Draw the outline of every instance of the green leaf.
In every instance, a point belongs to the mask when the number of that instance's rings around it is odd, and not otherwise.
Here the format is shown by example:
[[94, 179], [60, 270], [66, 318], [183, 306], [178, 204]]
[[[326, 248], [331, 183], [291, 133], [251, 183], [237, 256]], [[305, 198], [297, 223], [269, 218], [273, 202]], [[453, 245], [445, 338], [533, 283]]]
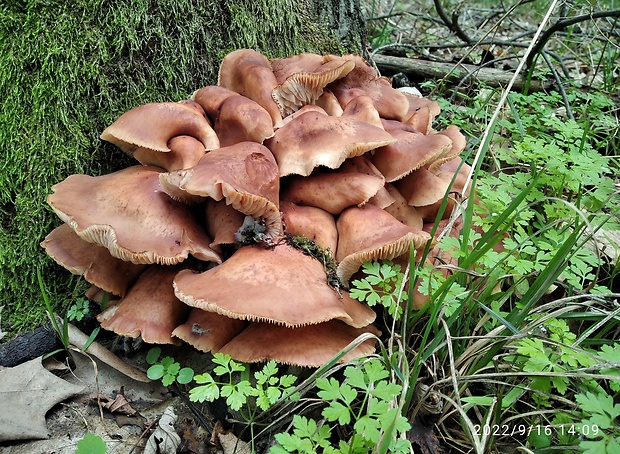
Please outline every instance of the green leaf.
[[389, 373], [385, 367], [385, 365], [379, 360], [369, 360], [364, 365], [364, 371], [367, 376], [367, 382], [377, 382], [384, 379], [389, 377]]
[[213, 382], [208, 384], [200, 386], [195, 387], [190, 390], [190, 400], [193, 402], [206, 402], [204, 401], [212, 402], [220, 397], [220, 389], [216, 383]]
[[287, 454], [292, 453], [299, 450], [300, 446], [300, 437], [296, 436], [286, 433], [279, 433], [274, 435], [274, 437], [281, 446], [276, 446], [272, 447], [269, 451], [270, 454]]
[[400, 395], [402, 391], [402, 386], [398, 384], [385, 381], [381, 381], [377, 383], [374, 389], [369, 392], [374, 396], [387, 401], [392, 399], [395, 397]]
[[147, 376], [152, 380], [157, 380], [163, 377], [164, 373], [164, 369], [163, 365], [159, 364], [153, 364], [147, 371]]
[[107, 445], [100, 436], [90, 433], [86, 433], [82, 439], [78, 441], [76, 450], [74, 454], [105, 454], [107, 451]]
[[161, 348], [159, 347], [154, 347], [149, 350], [146, 356], [146, 360], [148, 364], [155, 364], [159, 358], [161, 353]]
[[316, 386], [321, 390], [317, 394], [322, 400], [328, 401], [337, 400], [341, 398], [340, 388], [340, 384], [334, 377], [328, 378], [330, 379], [321, 377], [316, 380]]
[[338, 421], [339, 425], [344, 425], [350, 423], [351, 419], [351, 414], [349, 408], [345, 406], [339, 402], [331, 402], [329, 406], [322, 411], [322, 415], [329, 421]]
[[368, 384], [366, 378], [366, 374], [360, 369], [354, 366], [349, 366], [345, 369], [344, 374], [347, 378], [346, 383], [351, 386], [364, 390], [368, 389]]
[[183, 384], [187, 384], [191, 382], [193, 378], [194, 374], [194, 370], [188, 367], [184, 368], [180, 369], [177, 378], [178, 383]]
[[364, 415], [355, 422], [354, 426], [354, 430], [358, 433], [362, 435], [364, 439], [374, 444], [378, 443], [380, 436], [381, 422], [367, 415]]
[[288, 388], [294, 385], [294, 384], [297, 380], [297, 377], [293, 375], [283, 375], [280, 379], [280, 386], [284, 388]]
[[164, 375], [162, 378], [162, 384], [165, 386], [169, 386], [173, 384], [175, 380], [176, 376], [174, 375], [168, 374], [164, 374]]
[[175, 361], [174, 362], [174, 358], [167, 356], [161, 360], [161, 363], [164, 368], [167, 369], [173, 365]]
[[180, 370], [180, 364], [177, 362], [173, 362], [167, 367], [166, 371], [168, 374], [173, 376], [176, 377]]

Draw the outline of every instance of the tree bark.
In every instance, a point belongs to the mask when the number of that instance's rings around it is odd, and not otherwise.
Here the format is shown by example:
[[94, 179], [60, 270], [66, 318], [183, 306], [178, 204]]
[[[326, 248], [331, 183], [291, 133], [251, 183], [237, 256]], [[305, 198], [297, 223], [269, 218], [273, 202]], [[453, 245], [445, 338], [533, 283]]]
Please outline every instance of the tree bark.
[[186, 99], [198, 88], [216, 83], [220, 60], [230, 51], [241, 48], [253, 48], [272, 58], [304, 52], [327, 53], [363, 52], [365, 32], [357, 0], [131, 0], [105, 0], [90, 2], [20, 0], [6, 3], [0, 10], [0, 150], [3, 162], [0, 177], [0, 307], [5, 305], [1, 328], [9, 333], [5, 340], [43, 322], [45, 317], [36, 275], [37, 267], [42, 271], [47, 289], [60, 313], [68, 306], [76, 285], [69, 273], [52, 262], [38, 244], [60, 222], [45, 203], [52, 186], [74, 173], [103, 174], [134, 164], [115, 147], [99, 140], [100, 133], [123, 113], [141, 104]]

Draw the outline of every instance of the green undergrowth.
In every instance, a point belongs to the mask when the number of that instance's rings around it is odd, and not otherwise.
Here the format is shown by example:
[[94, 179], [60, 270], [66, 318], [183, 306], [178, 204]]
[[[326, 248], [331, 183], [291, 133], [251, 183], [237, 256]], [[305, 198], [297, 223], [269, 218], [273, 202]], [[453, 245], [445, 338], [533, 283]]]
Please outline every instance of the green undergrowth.
[[[326, 53], [357, 51], [354, 37], [336, 36], [329, 24], [310, 22], [311, 13], [302, 4], [288, 0], [200, 2], [191, 0], [152, 2], [148, 1], [83, 1], [74, 2], [56, 1], [26, 1], [4, 2], [0, 7], [0, 140], [2, 150], [2, 168], [0, 180], [0, 306], [4, 306], [3, 328], [13, 335], [32, 328], [45, 318], [35, 273], [40, 267], [54, 306], [66, 304], [67, 296], [73, 292], [76, 282], [44, 255], [39, 243], [59, 221], [44, 201], [52, 185], [75, 173], [98, 175], [127, 166], [131, 162], [115, 148], [100, 141], [99, 134], [121, 114], [141, 104], [185, 99], [196, 89], [216, 82], [218, 65], [225, 54], [234, 49], [252, 47], [271, 57], [285, 56], [303, 51]], [[338, 38], [349, 39], [348, 47], [339, 44]]]
[[[454, 105], [441, 101], [444, 112], [437, 125], [458, 124], [470, 137], [472, 152], [468, 160], [477, 166], [473, 174], [477, 200], [461, 207], [462, 234], [446, 234], [428, 257], [443, 253], [443, 260], [434, 266], [411, 264], [410, 277], [431, 301], [422, 311], [413, 312], [392, 332], [408, 342], [393, 349], [395, 355], [407, 352], [407, 361], [399, 359], [397, 376], [406, 376], [406, 382], [430, 387], [422, 399], [412, 390], [404, 400], [412, 418], [424, 411], [424, 402], [440, 400], [444, 409], [437, 414], [443, 423], [437, 428], [448, 447], [467, 445], [475, 452], [501, 451], [517, 445], [535, 452], [617, 452], [620, 447], [620, 395], [617, 387], [620, 310], [618, 306], [618, 245], [613, 236], [620, 228], [620, 199], [617, 183], [619, 168], [615, 149], [619, 126], [616, 108], [610, 96], [573, 89], [568, 94], [575, 119], [568, 118], [560, 92], [524, 94], [512, 93], [495, 121], [491, 115], [502, 93], [482, 86]], [[593, 238], [593, 234], [611, 238], [611, 250]], [[487, 125], [492, 129], [483, 144], [479, 138]]]

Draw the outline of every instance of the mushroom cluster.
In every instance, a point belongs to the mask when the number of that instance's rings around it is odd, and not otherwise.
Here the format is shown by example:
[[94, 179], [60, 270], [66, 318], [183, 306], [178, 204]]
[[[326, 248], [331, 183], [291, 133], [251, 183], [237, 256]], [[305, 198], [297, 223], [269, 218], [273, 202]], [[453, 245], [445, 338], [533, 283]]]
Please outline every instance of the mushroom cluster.
[[[458, 156], [465, 146], [464, 137], [454, 125], [439, 133], [430, 126], [439, 111], [438, 103], [396, 89], [359, 56], [303, 54], [271, 60], [256, 51], [245, 49], [229, 53], [221, 63], [218, 85], [201, 88], [188, 100], [145, 104], [124, 113], [100, 135], [134, 158], [139, 164], [104, 176], [73, 175], [53, 186], [47, 202], [64, 223], [50, 233], [41, 244], [56, 262], [93, 284], [89, 296], [107, 292], [118, 298], [98, 316], [102, 327], [124, 336], [142, 337], [146, 343], [189, 343], [201, 351], [224, 352], [245, 363], [269, 360], [304, 366], [320, 366], [362, 333], [380, 334], [373, 324], [376, 314], [371, 308], [351, 298], [346, 290], [350, 280], [364, 262], [395, 259], [433, 241], [424, 225], [434, 221], [445, 192], [461, 190], [466, 170]], [[291, 240], [299, 235], [330, 255], [334, 269]], [[349, 352], [342, 361], [367, 355], [375, 350], [371, 339]]]

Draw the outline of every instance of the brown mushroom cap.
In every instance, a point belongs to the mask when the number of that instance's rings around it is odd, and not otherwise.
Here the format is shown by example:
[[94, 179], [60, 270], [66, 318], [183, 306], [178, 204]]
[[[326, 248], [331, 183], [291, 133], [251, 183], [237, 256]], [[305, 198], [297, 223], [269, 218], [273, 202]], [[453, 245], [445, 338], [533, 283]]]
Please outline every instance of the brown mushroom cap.
[[355, 327], [367, 326], [377, 315], [368, 307], [354, 300], [345, 292], [339, 297], [338, 293], [328, 285], [326, 272], [322, 263], [287, 244], [282, 243], [269, 250], [254, 246], [242, 247], [221, 265], [199, 274], [188, 271], [181, 271], [174, 280], [176, 296], [190, 306], [217, 313], [232, 318], [256, 321], [266, 321], [291, 327], [320, 323], [333, 319], [339, 319]]
[[306, 176], [310, 174], [315, 167], [322, 165], [334, 169], [340, 166], [346, 158], [361, 155], [368, 151], [395, 141], [393, 137], [385, 131], [375, 126], [349, 118], [328, 116], [315, 112], [307, 112], [277, 130], [273, 137], [265, 141], [265, 145], [272, 151], [278, 163], [281, 176], [296, 174]]
[[298, 117], [308, 112], [316, 112], [327, 116], [327, 112], [324, 109], [317, 105], [313, 104], [309, 104], [301, 107], [300, 109], [284, 118], [283, 121], [282, 126], [294, 120]]
[[247, 215], [265, 219], [268, 235], [274, 237], [282, 232], [281, 218], [278, 210], [279, 198], [279, 177], [278, 168], [274, 158], [270, 151], [262, 145], [254, 142], [243, 142], [212, 151], [205, 155], [194, 168], [161, 174], [159, 178], [166, 193], [176, 199], [196, 202], [207, 196], [217, 201], [224, 199], [235, 209]]
[[271, 116], [274, 128], [280, 127], [283, 119], [279, 108], [272, 96], [272, 92], [278, 84], [277, 80], [272, 70], [270, 61], [263, 55], [256, 51], [249, 49], [240, 49], [227, 54], [220, 66], [218, 78], [218, 85], [230, 89], [255, 101], [263, 107]]
[[[341, 350], [346, 347], [360, 335], [370, 333], [377, 336], [381, 333], [372, 325], [361, 328], [354, 328], [337, 320], [295, 328], [288, 328], [266, 323], [253, 323], [228, 343], [221, 348], [220, 352], [228, 354], [235, 360], [251, 363], [274, 360], [280, 363], [309, 367], [320, 367], [326, 363]], [[370, 355], [375, 351], [375, 339], [370, 339], [365, 341], [344, 356], [339, 362], [344, 362]]]
[[216, 313], [204, 311], [197, 308], [192, 308], [185, 323], [177, 327], [171, 334], [188, 343], [197, 349], [203, 352], [217, 352], [226, 344], [241, 332], [248, 325], [247, 321], [229, 318]]
[[316, 100], [316, 105], [322, 108], [328, 115], [333, 116], [341, 116], [344, 111], [337, 98], [332, 92], [328, 90], [324, 90], [321, 96]]
[[197, 90], [192, 94], [191, 99], [193, 100], [201, 106], [210, 120], [211, 120], [214, 125], [222, 105], [228, 98], [236, 96], [241, 96], [239, 93], [220, 86], [207, 86]]
[[301, 107], [308, 104], [314, 104], [321, 95], [326, 85], [344, 76], [354, 68], [354, 62], [335, 56], [327, 62], [323, 57], [316, 54], [306, 53], [285, 58], [272, 60], [271, 63], [274, 74], [279, 84], [273, 91], [272, 96], [279, 106], [283, 117], [287, 116], [296, 111]]
[[365, 261], [389, 260], [399, 256], [408, 251], [411, 244], [417, 249], [424, 247], [430, 237], [426, 232], [415, 231], [400, 222], [387, 212], [373, 205], [368, 204], [361, 207], [350, 207], [343, 211], [337, 221], [339, 239], [336, 259], [340, 262], [337, 269], [337, 274], [343, 284], [347, 283], [349, 279]]
[[84, 293], [84, 297], [92, 301], [97, 303], [101, 306], [104, 306], [104, 300], [106, 306], [115, 302], [121, 298], [119, 296], [110, 293], [100, 288], [95, 285], [91, 285], [88, 290]]
[[224, 101], [221, 105], [214, 128], [219, 138], [221, 147], [225, 147], [246, 141], [256, 142], [262, 144], [265, 139], [273, 136], [274, 132], [272, 120], [268, 112], [256, 102], [244, 96], [231, 96]]
[[160, 167], [168, 171], [188, 168], [194, 166], [206, 153], [204, 146], [200, 141], [191, 136], [182, 135], [173, 137], [169, 140], [167, 145], [170, 151], [165, 153], [141, 147], [136, 149], [133, 154], [134, 158], [144, 165], [150, 165]]
[[378, 112], [374, 106], [374, 102], [370, 96], [363, 95], [354, 98], [346, 105], [342, 114], [344, 116], [368, 123], [383, 129], [383, 126]]
[[386, 188], [384, 185], [373, 197], [368, 200], [368, 203], [376, 206], [383, 209], [395, 203], [395, 199]]
[[210, 245], [213, 249], [223, 244], [232, 244], [236, 243], [235, 234], [242, 226], [246, 215], [227, 204], [225, 200], [217, 201], [213, 199], [208, 199], [205, 204], [205, 220], [207, 233], [214, 239]]
[[195, 108], [189, 105], [175, 102], [165, 102], [161, 103], [151, 103], [139, 106], [125, 113], [103, 131], [100, 138], [114, 144], [132, 157], [135, 150], [141, 147], [161, 152], [169, 152], [168, 141], [173, 137], [181, 135], [189, 135], [200, 141], [206, 150], [214, 149], [219, 147], [219, 141], [215, 133], [204, 115]]
[[290, 202], [282, 201], [280, 207], [285, 227], [285, 232], [294, 235], [301, 235], [313, 241], [319, 246], [326, 249], [330, 249], [334, 254], [336, 250], [338, 235], [335, 220], [332, 214], [320, 208], [309, 206], [299, 206]]
[[429, 165], [429, 170], [434, 173], [438, 172], [439, 168], [446, 163], [458, 157], [465, 148], [467, 143], [464, 135], [460, 131], [458, 127], [454, 125], [450, 125], [443, 131], [437, 133], [437, 135], [448, 137], [452, 143], [451, 148], [441, 155], [431, 163]]
[[108, 250], [104, 247], [84, 241], [66, 224], [62, 224], [47, 235], [41, 244], [45, 249], [48, 255], [59, 264], [74, 274], [83, 276], [85, 280], [107, 292], [117, 295], [124, 296], [128, 288], [144, 270], [147, 265], [136, 265], [130, 262], [126, 262], [112, 256]]
[[[344, 77], [339, 79], [328, 85], [328, 89], [334, 93], [343, 108], [354, 98], [362, 94], [370, 96], [381, 118], [403, 120], [408, 112], [409, 102], [403, 93], [393, 88], [390, 81], [384, 77], [379, 77], [374, 69], [360, 55], [346, 55], [341, 58], [355, 62], [355, 67]], [[333, 57], [326, 56], [326, 60]]]
[[422, 215], [413, 207], [407, 204], [406, 199], [400, 193], [393, 184], [387, 184], [386, 189], [394, 199], [394, 203], [384, 208], [384, 210], [393, 216], [399, 221], [416, 231], [422, 230], [424, 221]]
[[415, 132], [403, 130], [394, 130], [390, 132], [392, 136], [399, 140], [394, 143], [376, 149], [372, 158], [373, 163], [385, 177], [387, 182], [392, 182], [400, 179], [435, 159], [448, 151], [452, 145], [451, 139], [444, 135], [433, 134], [425, 135], [419, 132]]
[[357, 172], [348, 172], [339, 170], [335, 172], [325, 173], [315, 173], [307, 177], [293, 176], [287, 180], [281, 196], [283, 200], [287, 200], [298, 205], [318, 207], [332, 214], [339, 214], [347, 207], [355, 205], [362, 205], [377, 193], [384, 183], [384, 177]]
[[404, 178], [393, 183], [406, 200], [408, 205], [416, 207], [430, 205], [442, 199], [446, 193], [450, 185], [450, 178], [442, 178], [429, 171], [427, 167], [421, 167]]
[[424, 134], [429, 134], [432, 129], [432, 123], [435, 117], [440, 114], [440, 109], [439, 105], [436, 101], [432, 101], [426, 98], [414, 95], [410, 93], [404, 92], [409, 104], [408, 110], [406, 117], [403, 121], [406, 124], [414, 128], [415, 130]]
[[179, 344], [179, 340], [172, 337], [173, 330], [186, 319], [190, 309], [174, 295], [172, 283], [174, 277], [182, 266], [166, 266], [152, 265], [143, 272], [128, 292], [125, 297], [99, 314], [97, 318], [101, 323], [102, 328], [112, 331], [120, 335], [133, 338], [141, 336], [145, 342], [159, 344]]
[[211, 240], [197, 223], [187, 207], [173, 200], [164, 193], [159, 182], [160, 168], [146, 166], [134, 166], [110, 174], [96, 177], [85, 175], [73, 175], [52, 187], [53, 193], [48, 196], [47, 201], [59, 217], [73, 229], [79, 237], [86, 241], [106, 247], [114, 257], [137, 264], [157, 263], [162, 264], [176, 264], [187, 258], [189, 254], [206, 261], [221, 262], [220, 258], [209, 246]]

